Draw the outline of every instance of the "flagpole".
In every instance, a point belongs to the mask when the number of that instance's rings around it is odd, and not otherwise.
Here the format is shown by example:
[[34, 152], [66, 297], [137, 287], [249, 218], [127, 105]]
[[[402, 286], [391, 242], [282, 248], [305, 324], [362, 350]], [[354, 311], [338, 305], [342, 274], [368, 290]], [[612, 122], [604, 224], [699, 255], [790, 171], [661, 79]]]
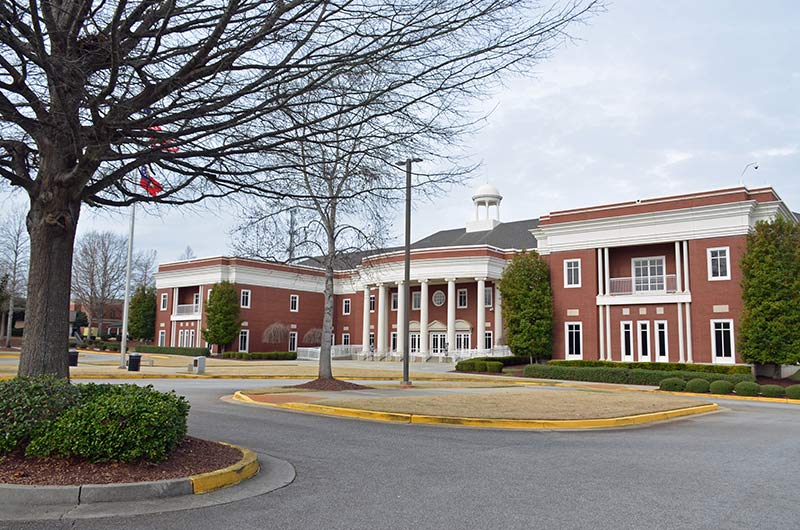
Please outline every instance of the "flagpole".
[[130, 223], [127, 250], [127, 260], [125, 284], [124, 306], [123, 311], [123, 322], [120, 364], [119, 368], [124, 370], [126, 366], [125, 361], [127, 348], [128, 326], [130, 298], [130, 291], [132, 260], [134, 231], [135, 215], [136, 206], [134, 202], [131, 207]]

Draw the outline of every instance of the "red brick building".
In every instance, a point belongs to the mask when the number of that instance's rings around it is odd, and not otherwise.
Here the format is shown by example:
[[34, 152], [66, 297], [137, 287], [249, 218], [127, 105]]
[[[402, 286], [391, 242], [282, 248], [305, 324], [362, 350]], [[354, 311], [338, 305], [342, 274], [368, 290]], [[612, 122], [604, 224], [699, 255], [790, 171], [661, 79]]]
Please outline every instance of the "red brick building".
[[[437, 232], [411, 245], [410, 350], [416, 359], [449, 358], [507, 352], [503, 344], [502, 301], [496, 284], [511, 257], [520, 250], [537, 249], [550, 264], [554, 303], [554, 358], [721, 363], [741, 362], [734, 346], [741, 306], [739, 262], [744, 251], [746, 235], [759, 220], [794, 216], [771, 188], [751, 190], [738, 188], [549, 213], [542, 218], [500, 223], [501, 196], [493, 186], [483, 185], [474, 195], [475, 216], [462, 228]], [[287, 265], [234, 257], [218, 257], [162, 264], [156, 277], [159, 300], [156, 338], [159, 345], [202, 346], [203, 309], [212, 285], [225, 279], [234, 283], [240, 295], [242, 333], [232, 348], [244, 351], [273, 351], [318, 346], [323, 310], [323, 272], [313, 263]], [[356, 264], [339, 269], [335, 283], [334, 344], [360, 355], [375, 353], [381, 358], [404, 350], [402, 313], [403, 253], [399, 248], [359, 256]]]

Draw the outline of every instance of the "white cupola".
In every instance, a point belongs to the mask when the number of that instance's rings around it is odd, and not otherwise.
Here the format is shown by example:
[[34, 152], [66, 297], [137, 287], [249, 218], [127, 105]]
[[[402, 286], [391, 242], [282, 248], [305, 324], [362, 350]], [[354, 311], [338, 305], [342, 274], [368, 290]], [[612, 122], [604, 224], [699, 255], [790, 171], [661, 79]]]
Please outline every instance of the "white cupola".
[[[480, 186], [472, 197], [475, 211], [474, 219], [466, 223], [466, 232], [474, 232], [492, 230], [500, 223], [500, 205], [502, 197], [496, 187], [488, 183]], [[491, 207], [495, 207], [493, 212]]]

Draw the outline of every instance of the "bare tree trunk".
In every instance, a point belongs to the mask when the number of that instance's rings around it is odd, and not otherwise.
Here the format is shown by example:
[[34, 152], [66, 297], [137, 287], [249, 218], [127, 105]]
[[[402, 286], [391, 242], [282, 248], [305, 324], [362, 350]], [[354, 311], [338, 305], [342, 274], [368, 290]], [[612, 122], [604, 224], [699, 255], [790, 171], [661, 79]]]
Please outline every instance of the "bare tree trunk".
[[[24, 339], [18, 373], [21, 377], [51, 374], [69, 378], [67, 325], [69, 318], [69, 306], [73, 248], [80, 208], [80, 198], [63, 187], [50, 185], [47, 192], [31, 196], [31, 206], [27, 219], [28, 232], [30, 236], [30, 263]], [[51, 179], [57, 183], [58, 175]]]
[[[333, 328], [334, 306], [334, 259], [336, 250], [335, 231], [335, 223], [329, 222], [326, 227], [327, 237], [327, 250], [325, 262], [324, 312], [323, 316], [322, 337], [320, 348], [318, 379], [333, 379], [332, 370], [331, 347]], [[335, 208], [329, 215], [335, 219]]]
[[0, 337], [5, 336], [6, 332], [6, 312], [0, 310]]

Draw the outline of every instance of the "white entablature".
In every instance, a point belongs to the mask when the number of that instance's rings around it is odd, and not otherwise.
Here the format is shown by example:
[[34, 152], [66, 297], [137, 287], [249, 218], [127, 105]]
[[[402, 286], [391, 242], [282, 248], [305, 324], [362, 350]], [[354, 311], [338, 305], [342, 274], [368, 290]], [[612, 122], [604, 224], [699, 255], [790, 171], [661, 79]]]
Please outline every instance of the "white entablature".
[[[506, 259], [490, 256], [460, 256], [462, 257], [421, 259], [412, 260], [410, 278], [413, 283], [422, 280], [443, 280], [447, 278], [463, 279], [473, 281], [477, 278], [499, 279], [507, 264]], [[404, 280], [404, 265], [403, 261], [388, 263], [360, 268], [358, 272], [358, 279], [355, 283], [359, 289], [369, 285], [384, 284], [394, 284]]]
[[794, 218], [792, 214], [782, 202], [759, 202], [752, 200], [738, 202], [628, 215], [541, 225], [530, 231], [537, 240], [539, 254], [593, 248], [625, 246], [731, 236], [747, 234], [758, 221], [771, 219], [778, 215]]

